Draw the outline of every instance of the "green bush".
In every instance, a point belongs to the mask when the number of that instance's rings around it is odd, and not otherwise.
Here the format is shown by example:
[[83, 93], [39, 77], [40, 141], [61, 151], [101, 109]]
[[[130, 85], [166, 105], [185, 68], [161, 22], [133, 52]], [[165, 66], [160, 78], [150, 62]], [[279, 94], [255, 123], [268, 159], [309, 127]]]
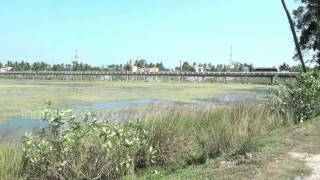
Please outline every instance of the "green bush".
[[142, 126], [141, 122], [137, 121], [133, 121], [121, 124], [116, 124], [105, 121], [98, 121], [91, 114], [87, 114], [83, 120], [78, 120], [72, 113], [72, 111], [53, 111], [49, 109], [45, 111], [45, 118], [49, 123], [49, 127], [45, 129], [38, 136], [26, 135], [23, 142], [22, 174], [24, 178], [29, 179], [117, 179], [126, 174], [133, 174], [135, 168], [152, 164], [157, 152], [148, 144], [148, 132]]
[[288, 112], [292, 113], [295, 122], [302, 122], [320, 114], [320, 80], [317, 76], [310, 72], [308, 73], [304, 73], [300, 75], [296, 78], [296, 82], [291, 84], [290, 83], [282, 84], [278, 90], [274, 91], [274, 95], [275, 95], [273, 99], [274, 103], [274, 109], [279, 110], [287, 115]]

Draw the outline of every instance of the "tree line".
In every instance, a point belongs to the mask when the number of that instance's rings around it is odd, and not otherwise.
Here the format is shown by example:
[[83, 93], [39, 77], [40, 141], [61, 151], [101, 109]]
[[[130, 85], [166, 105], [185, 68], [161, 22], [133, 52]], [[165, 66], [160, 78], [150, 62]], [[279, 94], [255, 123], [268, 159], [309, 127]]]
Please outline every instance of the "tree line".
[[226, 65], [220, 64], [214, 65], [211, 63], [201, 63], [197, 64], [195, 61], [193, 64], [191, 64], [187, 61], [186, 61], [182, 63], [181, 67], [177, 67], [174, 69], [178, 71], [180, 70], [185, 71], [194, 72], [197, 70], [194, 68], [199, 67], [200, 67], [204, 70], [202, 71], [211, 72], [238, 72], [249, 71], [253, 71], [253, 67], [254, 68], [252, 64], [244, 63], [235, 63], [232, 68], [230, 65]]
[[[99, 66], [93, 66], [89, 64], [75, 61], [71, 61], [73, 62], [69, 64], [60, 63], [62, 64], [49, 64], [43, 61], [39, 61], [31, 63], [21, 60], [23, 61], [7, 61], [7, 62], [3, 64], [0, 61], [0, 68], [9, 67], [11, 67], [11, 71], [130, 71], [132, 67], [132, 65], [128, 63], [124, 64], [126, 65], [120, 64], [110, 64], [112, 65], [97, 67]], [[160, 71], [163, 71], [170, 70], [165, 68], [162, 62], [158, 63], [148, 63], [146, 60], [142, 59], [140, 60], [136, 60], [133, 65], [138, 67], [140, 68], [155, 67], [159, 68]]]
[[52, 65], [45, 62], [41, 61], [31, 63], [21, 60], [23, 61], [8, 61], [4, 64], [0, 63], [0, 68], [5, 67], [10, 67], [12, 68], [11, 71], [94, 71], [101, 70], [101, 68], [99, 67], [95, 67], [85, 63], [79, 63], [75, 61], [74, 61], [70, 64], [63, 64], [65, 63], [59, 64], [54, 64]]
[[[7, 67], [12, 67], [11, 71], [131, 71], [133, 66], [136, 66], [140, 68], [150, 68], [155, 67], [159, 68], [159, 71], [171, 71], [170, 69], [165, 67], [162, 62], [158, 63], [149, 63], [143, 59], [141, 60], [137, 60], [132, 63], [132, 65], [129, 62], [123, 65], [121, 64], [112, 64], [107, 66], [97, 67], [84, 63], [79, 63], [74, 61], [70, 64], [55, 64], [51, 65], [42, 61], [30, 63], [25, 61], [8, 61], [4, 64], [0, 63], [0, 68]], [[174, 71], [192, 72], [196, 71], [195, 67], [202, 67], [203, 71], [210, 72], [233, 72], [254, 71], [254, 67], [252, 64], [244, 63], [237, 63], [232, 67], [229, 65], [225, 65], [221, 64], [215, 65], [211, 63], [189, 63], [188, 61], [184, 61], [180, 67], [175, 67]], [[299, 72], [303, 69], [301, 65], [291, 66], [286, 63], [283, 63], [278, 67], [279, 71]], [[307, 70], [311, 70], [311, 67], [306, 66]]]

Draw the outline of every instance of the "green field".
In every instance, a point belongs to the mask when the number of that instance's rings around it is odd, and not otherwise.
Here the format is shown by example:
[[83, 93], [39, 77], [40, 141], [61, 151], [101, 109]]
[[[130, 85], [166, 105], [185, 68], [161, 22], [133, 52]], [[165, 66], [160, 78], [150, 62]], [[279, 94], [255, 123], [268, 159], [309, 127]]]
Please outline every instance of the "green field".
[[78, 104], [87, 104], [125, 101], [130, 100], [148, 99], [163, 100], [169, 100], [181, 102], [197, 102], [206, 99], [225, 94], [243, 91], [247, 93], [253, 91], [263, 90], [267, 89], [267, 86], [259, 85], [227, 84], [208, 84], [180, 83], [157, 83], [153, 82], [148, 83], [144, 82], [109, 82], [57, 81], [24, 81], [2, 80], [0, 83], [0, 122], [7, 121], [13, 119], [21, 119], [40, 118], [41, 114], [32, 112], [41, 112], [45, 105], [45, 102], [50, 101], [53, 103], [53, 107], [64, 108], [71, 108]]

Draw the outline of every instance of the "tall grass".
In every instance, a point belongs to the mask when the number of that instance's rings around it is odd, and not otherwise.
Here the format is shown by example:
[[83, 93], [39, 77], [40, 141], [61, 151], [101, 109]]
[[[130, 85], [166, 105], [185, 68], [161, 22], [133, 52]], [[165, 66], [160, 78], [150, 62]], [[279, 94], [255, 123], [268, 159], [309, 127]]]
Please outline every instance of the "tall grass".
[[144, 121], [146, 129], [150, 131], [150, 141], [159, 152], [158, 162], [165, 163], [180, 163], [180, 165], [186, 165], [196, 163], [200, 163], [210, 158], [214, 158], [226, 154], [231, 154], [244, 153], [250, 148], [248, 143], [249, 138], [268, 133], [272, 129], [279, 126], [284, 122], [279, 115], [275, 114], [265, 105], [249, 104], [251, 103], [223, 107], [207, 107], [207, 109], [201, 109], [195, 106], [191, 107], [178, 108], [174, 108], [162, 115], [152, 116], [145, 117]]
[[[85, 177], [89, 178], [98, 177], [108, 179], [118, 178], [129, 173], [134, 174], [135, 169], [155, 165], [166, 165], [171, 164], [181, 167], [193, 164], [203, 164], [206, 160], [224, 155], [234, 155], [247, 152], [250, 148], [249, 138], [264, 134], [288, 121], [284, 121], [282, 116], [276, 114], [266, 105], [245, 103], [228, 106], [203, 106], [199, 105], [171, 106], [152, 106], [150, 112], [139, 117], [139, 124], [130, 124], [134, 119], [115, 125], [107, 123], [90, 124], [82, 127], [77, 124], [72, 129], [59, 132], [53, 139], [49, 137], [36, 137], [40, 140], [31, 141], [25, 145], [25, 150], [23, 155], [12, 146], [1, 146], [0, 153], [0, 179], [16, 179], [20, 173], [29, 178], [48, 178], [52, 177], [56, 179]], [[154, 153], [150, 151], [149, 146], [156, 149], [156, 156], [151, 158], [147, 153]], [[123, 161], [132, 168], [123, 171], [119, 171], [123, 166]], [[134, 145], [129, 145], [126, 141], [136, 141], [138, 136], [142, 138]], [[147, 133], [142, 136], [131, 131], [136, 129]], [[60, 148], [54, 147], [57, 140]], [[38, 151], [41, 147], [46, 151]], [[40, 158], [45, 160], [33, 161]]]
[[3, 180], [19, 179], [19, 173], [21, 165], [21, 160], [22, 154], [21, 147], [20, 147], [16, 145], [4, 144], [0, 144], [0, 179]]

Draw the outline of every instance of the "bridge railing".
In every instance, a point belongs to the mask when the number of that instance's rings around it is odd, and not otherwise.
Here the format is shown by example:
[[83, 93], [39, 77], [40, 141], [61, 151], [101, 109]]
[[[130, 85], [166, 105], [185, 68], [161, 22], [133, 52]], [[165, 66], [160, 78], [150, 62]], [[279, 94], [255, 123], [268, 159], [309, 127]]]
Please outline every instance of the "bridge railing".
[[215, 76], [220, 77], [218, 76], [231, 77], [247, 77], [245, 76], [252, 77], [272, 77], [276, 76], [283, 77], [295, 77], [300, 74], [297, 72], [165, 72], [167, 71], [161, 72], [141, 72], [119, 71], [112, 72], [104, 71], [52, 71], [11, 71], [7, 72], [0, 72], [0, 75], [133, 75], [160, 76]]

